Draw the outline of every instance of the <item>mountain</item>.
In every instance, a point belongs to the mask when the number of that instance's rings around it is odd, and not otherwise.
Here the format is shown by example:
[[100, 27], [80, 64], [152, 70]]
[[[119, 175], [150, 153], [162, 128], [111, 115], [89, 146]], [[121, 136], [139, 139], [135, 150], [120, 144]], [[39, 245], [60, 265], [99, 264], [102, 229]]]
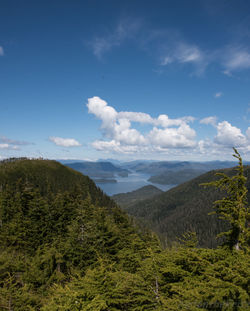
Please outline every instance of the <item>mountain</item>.
[[[124, 208], [129, 214], [136, 217], [149, 224], [152, 229], [159, 234], [164, 242], [169, 245], [184, 233], [189, 230], [197, 232], [199, 240], [199, 245], [203, 247], [215, 247], [218, 243], [215, 236], [220, 232], [225, 230], [226, 224], [215, 215], [207, 215], [213, 211], [213, 202], [222, 197], [224, 194], [211, 187], [205, 188], [200, 185], [216, 179], [215, 172], [223, 172], [229, 175], [235, 174], [235, 169], [225, 169], [221, 170], [211, 171], [180, 185], [152, 198], [136, 202]], [[246, 176], [250, 176], [250, 166], [245, 169]], [[247, 188], [250, 189], [250, 178], [247, 181]]]
[[192, 169], [180, 169], [182, 170], [174, 171], [167, 171], [161, 174], [153, 176], [152, 176], [147, 180], [153, 183], [171, 185], [177, 185], [185, 182], [199, 176], [200, 175], [206, 172], [206, 170]]
[[163, 193], [163, 191], [154, 186], [150, 185], [148, 185], [131, 192], [117, 194], [112, 196], [112, 199], [119, 205], [126, 208], [134, 204], [134, 203], [142, 200], [151, 198], [162, 193]]
[[206, 310], [222, 310], [222, 305], [228, 310], [249, 310], [249, 248], [242, 243], [240, 251], [233, 251], [226, 247], [215, 249], [196, 248], [196, 238], [194, 234], [186, 233], [181, 242], [174, 247], [163, 250], [154, 234], [141, 226], [135, 226], [134, 221], [118, 208], [114, 201], [97, 188], [91, 179], [55, 161], [42, 160], [13, 159], [0, 162], [0, 310], [43, 311], [73, 310], [78, 311], [120, 311], [136, 311], [140, 310], [157, 311], [170, 310], [174, 311], [187, 310]]
[[60, 284], [67, 282], [78, 273], [83, 276], [87, 270], [105, 263], [116, 264], [118, 269], [124, 269], [131, 273], [136, 270], [142, 260], [147, 257], [147, 249], [150, 244], [152, 248], [160, 249], [157, 239], [153, 234], [145, 229], [137, 229], [124, 212], [119, 209], [115, 203], [98, 188], [90, 178], [78, 172], [55, 161], [43, 160], [13, 159], [0, 162], [0, 267], [0, 310], [40, 310], [44, 302], [44, 297], [50, 293], [55, 283]]
[[129, 171], [125, 169], [120, 168], [109, 162], [88, 162], [87, 161], [83, 162], [67, 163], [66, 165], [88, 176], [92, 178], [114, 178], [116, 174], [122, 177], [128, 175]]
[[148, 174], [153, 175], [157, 175], [161, 174], [165, 172], [175, 172], [188, 169], [191, 170], [199, 170], [204, 172], [216, 169], [232, 167], [236, 165], [236, 162], [232, 161], [217, 161], [201, 162], [179, 161], [153, 161], [155, 162], [149, 161], [135, 161], [126, 164], [126, 167], [131, 170], [140, 173]]

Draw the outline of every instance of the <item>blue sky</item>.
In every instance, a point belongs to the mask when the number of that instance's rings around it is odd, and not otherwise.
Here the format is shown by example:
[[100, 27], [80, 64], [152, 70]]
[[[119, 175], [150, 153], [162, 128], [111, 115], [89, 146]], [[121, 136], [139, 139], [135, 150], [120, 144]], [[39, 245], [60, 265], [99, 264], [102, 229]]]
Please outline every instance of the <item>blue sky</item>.
[[99, 158], [179, 160], [198, 160], [231, 159], [232, 147], [237, 147], [245, 160], [250, 160], [250, 6], [249, 0], [208, 0], [142, 1], [136, 0], [120, 1], [70, 0], [36, 1], [0, 0], [0, 158], [24, 156], [58, 159], [86, 159], [95, 160]]

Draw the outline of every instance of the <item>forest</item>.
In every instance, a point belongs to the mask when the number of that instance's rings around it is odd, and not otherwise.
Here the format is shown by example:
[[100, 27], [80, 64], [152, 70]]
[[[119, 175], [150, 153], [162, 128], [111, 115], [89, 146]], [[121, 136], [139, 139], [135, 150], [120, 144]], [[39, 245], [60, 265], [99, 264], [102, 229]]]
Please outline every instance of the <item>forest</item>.
[[223, 196], [214, 202], [214, 213], [226, 223], [225, 231], [220, 232], [222, 242], [213, 248], [199, 246], [199, 233], [191, 230], [184, 232], [171, 245], [164, 247], [156, 234], [139, 221], [128, 215], [110, 198], [99, 189], [91, 179], [55, 161], [47, 160], [12, 159], [0, 161], [0, 310], [29, 311], [105, 311], [182, 310], [187, 311], [216, 310], [243, 311], [250, 310], [249, 291], [250, 268], [249, 263], [249, 210], [247, 202], [247, 180], [240, 155], [235, 149], [235, 156], [240, 163], [232, 175], [220, 171], [218, 178], [211, 180], [202, 180], [204, 196], [212, 191], [222, 191]]

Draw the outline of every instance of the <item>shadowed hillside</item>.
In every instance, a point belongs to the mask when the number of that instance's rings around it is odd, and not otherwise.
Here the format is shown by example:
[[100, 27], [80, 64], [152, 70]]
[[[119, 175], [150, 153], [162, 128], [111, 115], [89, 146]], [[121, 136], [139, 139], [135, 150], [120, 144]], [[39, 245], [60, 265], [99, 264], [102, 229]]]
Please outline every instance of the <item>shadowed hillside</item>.
[[[153, 198], [137, 202], [124, 209], [129, 213], [145, 222], [156, 232], [160, 235], [166, 244], [170, 244], [185, 232], [189, 230], [197, 232], [200, 246], [213, 247], [217, 245], [216, 236], [219, 232], [224, 231], [226, 226], [224, 222], [218, 219], [217, 215], [207, 215], [214, 210], [212, 207], [214, 201], [224, 196], [220, 191], [209, 187], [205, 189], [201, 184], [211, 181], [216, 179], [215, 172], [223, 172], [229, 175], [235, 174], [235, 169], [223, 169], [225, 170], [211, 171], [183, 184], [171, 189], [164, 193], [156, 196]], [[250, 176], [250, 166], [245, 169], [246, 176]], [[250, 181], [248, 177], [247, 184], [247, 188], [250, 189]]]
[[136, 202], [147, 199], [151, 198], [162, 193], [163, 193], [163, 191], [154, 186], [150, 185], [148, 185], [131, 192], [117, 194], [112, 196], [112, 199], [118, 204], [123, 207], [127, 207], [126, 208], [132, 205]]

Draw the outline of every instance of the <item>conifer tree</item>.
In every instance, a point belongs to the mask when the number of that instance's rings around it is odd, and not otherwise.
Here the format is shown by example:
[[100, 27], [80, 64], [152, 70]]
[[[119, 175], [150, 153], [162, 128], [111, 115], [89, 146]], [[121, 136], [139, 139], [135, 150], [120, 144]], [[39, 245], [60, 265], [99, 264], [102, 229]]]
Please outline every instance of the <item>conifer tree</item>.
[[226, 191], [226, 196], [220, 200], [214, 202], [215, 213], [222, 219], [224, 219], [230, 223], [230, 228], [227, 232], [223, 232], [218, 235], [221, 236], [226, 236], [227, 240], [226, 244], [232, 249], [238, 250], [243, 248], [247, 238], [247, 229], [246, 225], [249, 214], [249, 209], [247, 205], [247, 189], [245, 185], [247, 179], [244, 175], [244, 171], [241, 157], [238, 151], [233, 147], [235, 154], [232, 155], [238, 159], [239, 163], [237, 167], [237, 173], [234, 177], [230, 177], [223, 173], [217, 173], [215, 174], [222, 177], [218, 180], [207, 183], [202, 185], [209, 186], [214, 186], [222, 190]]

